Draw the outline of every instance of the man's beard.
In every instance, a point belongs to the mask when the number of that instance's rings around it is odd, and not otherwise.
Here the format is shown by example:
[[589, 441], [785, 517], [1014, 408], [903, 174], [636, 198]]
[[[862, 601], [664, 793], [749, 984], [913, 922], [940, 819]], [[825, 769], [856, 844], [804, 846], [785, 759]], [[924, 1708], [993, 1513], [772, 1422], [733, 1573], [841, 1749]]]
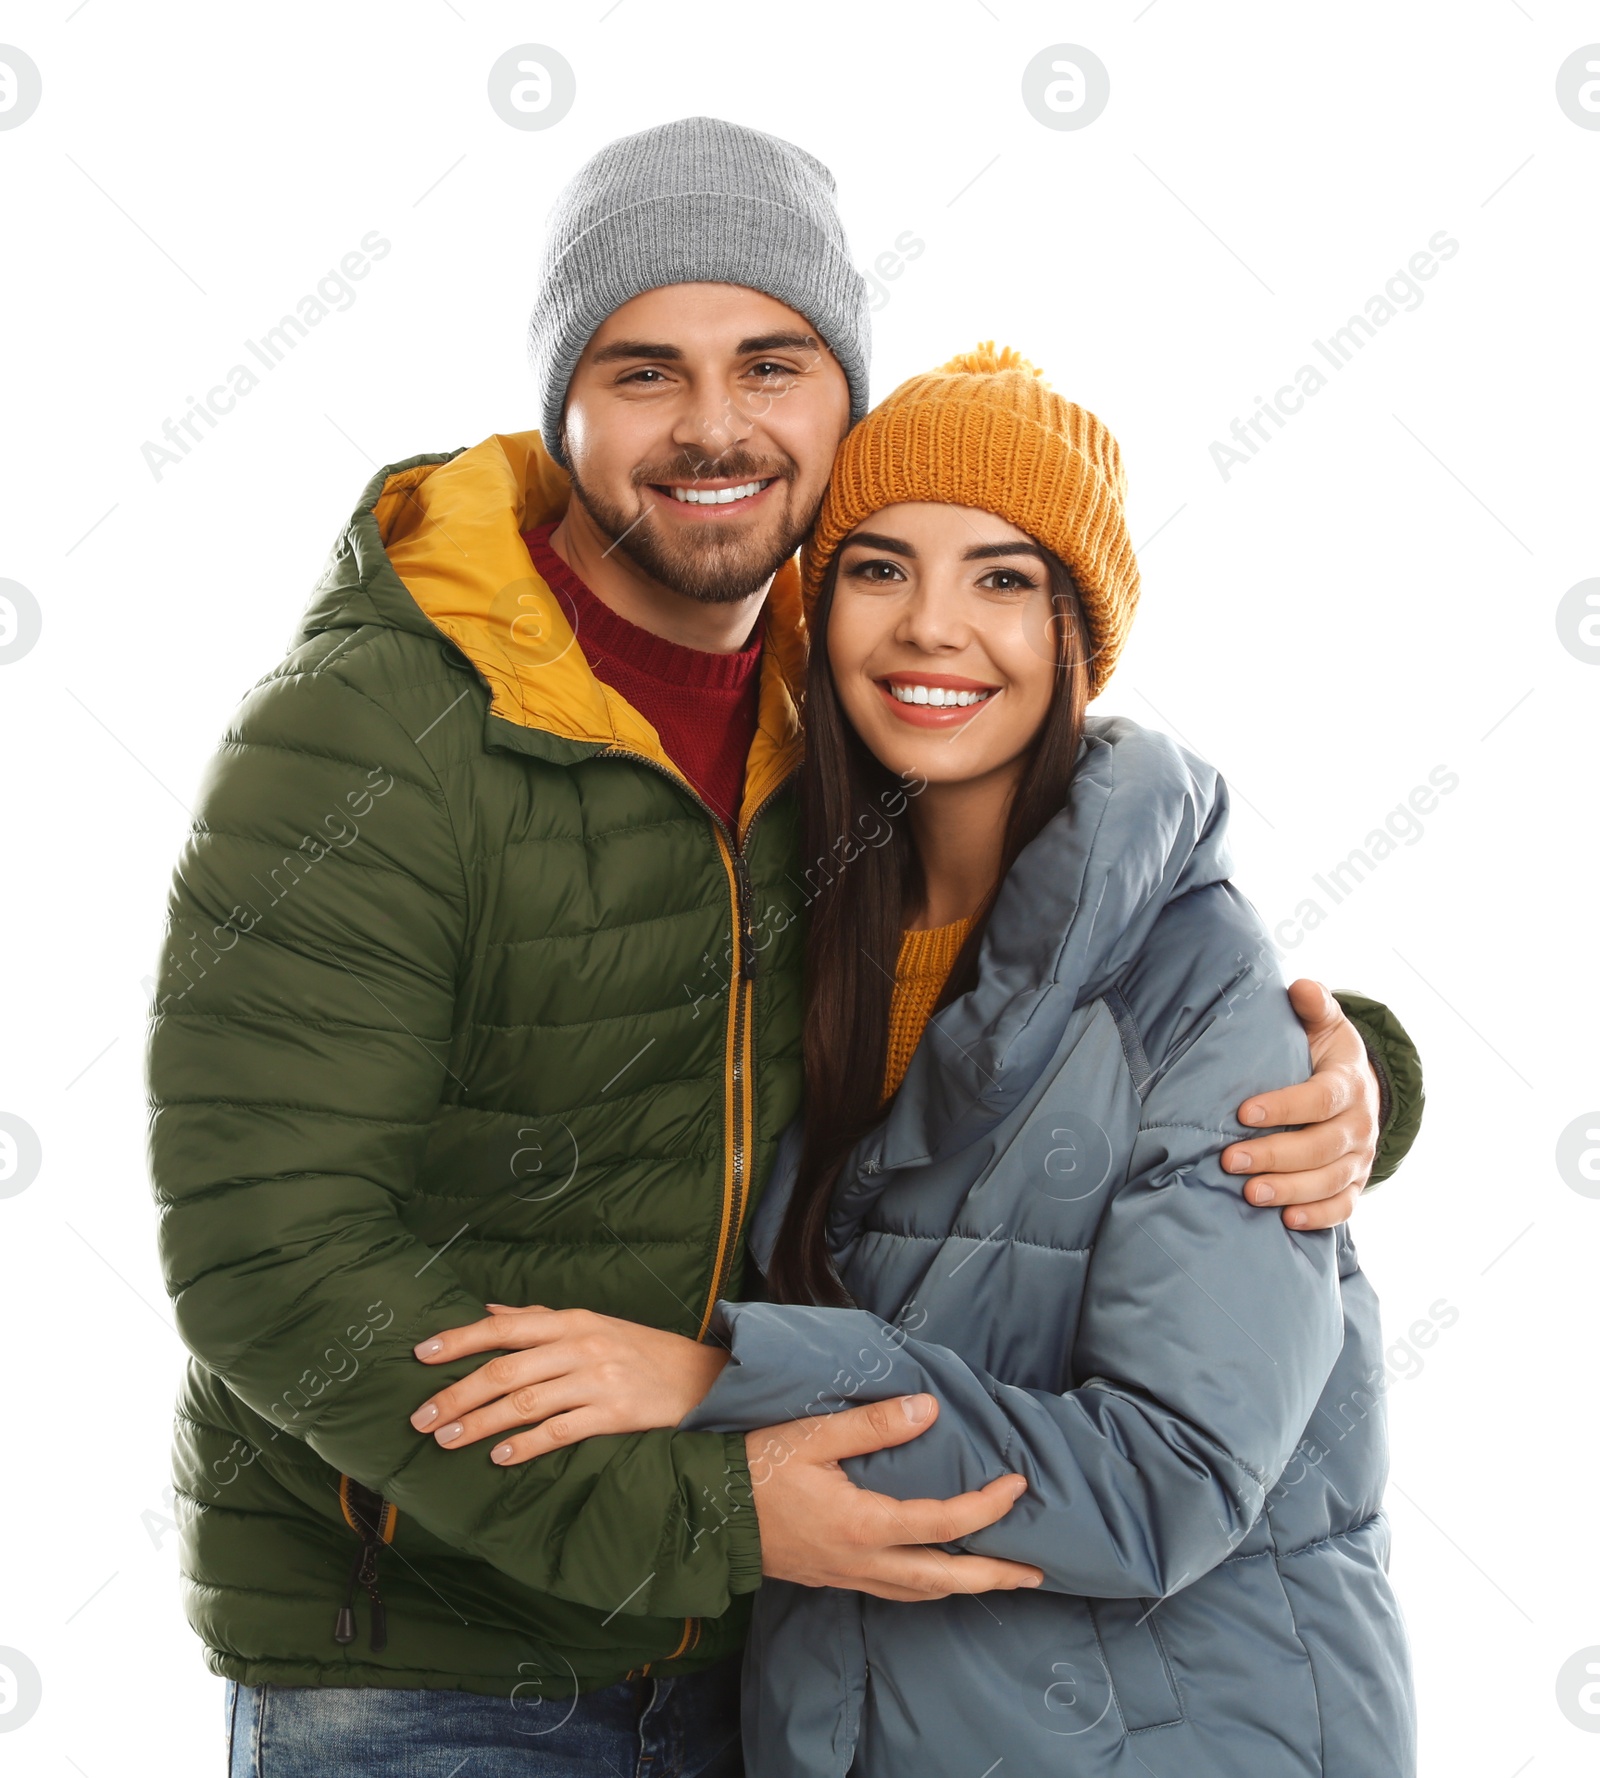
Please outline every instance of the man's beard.
[[[710, 524], [681, 531], [654, 523], [654, 515], [640, 504], [630, 513], [584, 485], [575, 466], [568, 466], [573, 492], [595, 523], [640, 570], [671, 591], [705, 604], [735, 603], [762, 589], [800, 546], [814, 522], [815, 514], [797, 515], [785, 506], [778, 534], [772, 536], [766, 518], [754, 529]], [[793, 489], [794, 464], [790, 460], [776, 466], [737, 452], [716, 458], [716, 475], [748, 481], [774, 479], [784, 494]], [[649, 465], [633, 474], [634, 487], [689, 485], [706, 473], [706, 464], [691, 468], [681, 460], [661, 470]]]

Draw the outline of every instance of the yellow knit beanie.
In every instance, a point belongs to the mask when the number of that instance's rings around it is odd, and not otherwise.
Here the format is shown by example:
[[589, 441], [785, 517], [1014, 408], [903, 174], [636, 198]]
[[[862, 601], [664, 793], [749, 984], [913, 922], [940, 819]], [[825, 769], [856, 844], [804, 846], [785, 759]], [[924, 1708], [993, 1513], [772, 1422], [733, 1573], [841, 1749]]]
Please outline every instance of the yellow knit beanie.
[[1094, 648], [1088, 673], [1091, 698], [1104, 688], [1128, 634], [1139, 593], [1139, 572], [1125, 522], [1125, 481], [1118, 441], [1095, 415], [1055, 394], [1035, 367], [1013, 350], [986, 343], [902, 384], [849, 432], [838, 451], [818, 521], [801, 559], [803, 592], [808, 616], [829, 564], [848, 533], [874, 512], [899, 502], [930, 502], [984, 509], [1010, 522], [1066, 562], [1077, 585]]

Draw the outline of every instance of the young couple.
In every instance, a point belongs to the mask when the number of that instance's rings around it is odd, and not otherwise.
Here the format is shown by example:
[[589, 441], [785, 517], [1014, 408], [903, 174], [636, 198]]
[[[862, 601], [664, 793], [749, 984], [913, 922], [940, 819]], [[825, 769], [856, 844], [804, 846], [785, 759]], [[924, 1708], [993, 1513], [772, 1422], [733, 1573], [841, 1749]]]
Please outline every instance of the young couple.
[[557, 205], [532, 331], [543, 427], [382, 471], [338, 543], [293, 652], [247, 699], [221, 746], [175, 886], [151, 1050], [152, 1160], [170, 1288], [193, 1355], [178, 1408], [177, 1477], [191, 1618], [229, 1686], [230, 1771], [261, 1775], [736, 1774], [742, 1641], [744, 1757], [752, 1774], [1410, 1774], [1414, 1760], [1405, 1644], [1387, 1579], [1378, 1313], [1343, 1224], [1372, 1168], [1393, 1171], [1421, 1116], [1417, 1058], [1386, 1009], [1354, 1000], [1360, 1031], [1314, 983], [1285, 994], [1257, 917], [1228, 880], [1225, 786], [1205, 763], [1126, 719], [1086, 715], [1124, 644], [1138, 595], [1116, 440], [1013, 354], [980, 348], [866, 406], [866, 307], [819, 163], [771, 136], [695, 118], [610, 145]]

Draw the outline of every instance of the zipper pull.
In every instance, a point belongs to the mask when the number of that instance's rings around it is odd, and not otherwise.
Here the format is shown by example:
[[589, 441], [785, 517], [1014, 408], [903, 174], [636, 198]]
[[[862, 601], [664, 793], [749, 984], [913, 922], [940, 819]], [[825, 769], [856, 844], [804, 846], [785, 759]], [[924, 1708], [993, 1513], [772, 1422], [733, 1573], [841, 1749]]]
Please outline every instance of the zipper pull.
[[336, 1643], [345, 1647], [354, 1641], [356, 1633], [353, 1604], [355, 1590], [360, 1579], [366, 1559], [366, 1550], [364, 1546], [351, 1568], [345, 1600], [337, 1613], [333, 1635]]
[[358, 1584], [366, 1592], [370, 1605], [369, 1646], [373, 1653], [383, 1652], [387, 1641], [387, 1622], [385, 1606], [376, 1586], [379, 1544], [368, 1540], [363, 1545], [352, 1567], [345, 1602], [337, 1612], [333, 1636], [338, 1645], [347, 1646], [355, 1641], [356, 1629], [353, 1601]]
[[377, 1565], [380, 1546], [377, 1541], [369, 1541], [363, 1546], [358, 1573], [358, 1580], [369, 1597], [370, 1611], [369, 1646], [373, 1653], [381, 1652], [385, 1648], [387, 1639], [386, 1609], [377, 1588]]

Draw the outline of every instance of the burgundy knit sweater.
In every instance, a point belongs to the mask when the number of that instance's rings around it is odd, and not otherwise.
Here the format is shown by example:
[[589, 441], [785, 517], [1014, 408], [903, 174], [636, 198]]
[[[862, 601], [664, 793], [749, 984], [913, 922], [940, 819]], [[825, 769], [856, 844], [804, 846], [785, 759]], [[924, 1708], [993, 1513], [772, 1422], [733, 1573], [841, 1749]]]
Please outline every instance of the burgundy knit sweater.
[[666, 754], [729, 828], [736, 830], [746, 762], [757, 728], [761, 650], [760, 625], [747, 646], [735, 653], [711, 653], [679, 645], [635, 625], [606, 606], [549, 545], [557, 520], [522, 533], [536, 570], [562, 602], [581, 649], [596, 677], [619, 693], [656, 728]]

